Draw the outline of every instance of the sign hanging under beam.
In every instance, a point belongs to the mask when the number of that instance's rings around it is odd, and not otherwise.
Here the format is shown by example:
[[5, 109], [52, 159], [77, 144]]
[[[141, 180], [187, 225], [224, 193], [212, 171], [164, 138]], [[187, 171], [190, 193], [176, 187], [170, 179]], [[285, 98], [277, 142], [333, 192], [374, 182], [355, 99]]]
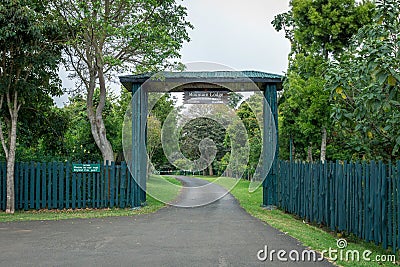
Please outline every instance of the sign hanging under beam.
[[225, 91], [218, 90], [211, 91], [206, 90], [202, 91], [184, 91], [184, 104], [227, 104], [229, 100], [229, 94], [228, 96], [229, 91], [225, 90]]

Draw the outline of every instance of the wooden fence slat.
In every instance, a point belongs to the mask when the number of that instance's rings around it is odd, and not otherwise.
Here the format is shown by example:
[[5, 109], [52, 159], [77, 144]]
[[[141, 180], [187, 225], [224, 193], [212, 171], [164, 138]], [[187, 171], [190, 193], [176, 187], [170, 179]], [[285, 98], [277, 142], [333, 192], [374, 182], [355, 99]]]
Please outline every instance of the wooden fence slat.
[[70, 174], [71, 167], [70, 162], [66, 162], [65, 171], [66, 174], [65, 179], [65, 208], [68, 209], [70, 208], [71, 199], [70, 198], [71, 187]]
[[100, 188], [100, 181], [101, 177], [100, 173], [97, 173], [96, 176], [96, 208], [100, 208], [101, 206], [101, 202], [100, 197], [101, 193]]
[[82, 173], [78, 173], [77, 176], [77, 205], [78, 209], [82, 208]]
[[93, 208], [97, 208], [99, 206], [97, 206], [96, 189], [97, 182], [96, 175], [98, 174], [94, 173], [92, 175], [92, 206]]
[[114, 200], [115, 202], [115, 164], [116, 163], [112, 162], [110, 168], [110, 207], [114, 207], [115, 204]]
[[47, 192], [47, 186], [46, 188], [47, 182], [47, 165], [46, 163], [42, 163], [42, 168], [41, 185], [42, 189], [41, 194], [41, 207], [42, 209], [46, 208], [47, 204], [47, 198], [46, 200]]
[[365, 164], [363, 164], [364, 168], [364, 180], [365, 184], [364, 189], [364, 227], [365, 225], [363, 240], [364, 238], [367, 242], [370, 241], [369, 237], [369, 233], [371, 225], [369, 213], [370, 208], [369, 205], [369, 199], [371, 188], [369, 181], [369, 165]]
[[111, 180], [110, 177], [110, 167], [108, 161], [106, 161], [104, 176], [105, 176], [105, 206], [111, 207], [109, 201], [111, 192], [110, 191]]
[[87, 206], [87, 188], [88, 186], [87, 175], [88, 174], [84, 173], [82, 175], [82, 208], [86, 208]]
[[59, 192], [58, 197], [59, 197], [58, 202], [58, 209], [62, 209], [65, 208], [64, 189], [65, 180], [64, 175], [64, 164], [62, 163], [58, 163], [57, 166], [58, 164], [59, 182], [59, 189], [58, 187]]
[[[130, 172], [128, 170], [127, 184], [127, 199], [126, 203], [128, 203], [125, 205], [129, 206], [131, 205], [132, 195], [131, 187], [132, 177]], [[128, 169], [128, 167], [126, 168]]]
[[120, 178], [119, 180], [120, 174], [120, 166], [114, 166], [116, 167], [115, 186], [115, 205], [118, 207], [120, 205], [119, 198], [119, 194], [120, 192], [119, 193]]
[[30, 162], [29, 167], [28, 165], [29, 171], [29, 208], [32, 209], [34, 208], [35, 188], [35, 183], [36, 185], [35, 178], [35, 166], [33, 162]]
[[392, 175], [392, 165], [390, 161], [389, 161], [388, 165], [387, 184], [388, 195], [387, 196], [387, 224], [388, 246], [392, 246], [393, 244], [392, 240], [393, 230], [393, 209], [392, 202], [393, 204], [392, 197], [393, 193], [392, 188], [392, 183], [391, 179]]
[[382, 232], [381, 230], [380, 233], [380, 239], [385, 250], [386, 249], [388, 248], [387, 236], [388, 224], [387, 219], [388, 212], [386, 199], [387, 197], [387, 190], [386, 192], [387, 187], [386, 180], [387, 182], [386, 169], [386, 165], [382, 163], [381, 174], [381, 184], [380, 197], [382, 210], [380, 211], [381, 215], [381, 222], [380, 220]]
[[397, 241], [398, 247], [400, 244], [400, 221], [399, 223], [400, 215], [400, 177], [400, 161], [397, 161], [397, 174], [395, 178], [396, 187], [396, 191], [397, 203], [396, 201], [397, 209], [397, 222], [396, 220], [397, 226]]
[[106, 183], [105, 168], [104, 164], [101, 164], [100, 173], [100, 206], [101, 208], [106, 207], [106, 200], [105, 196], [106, 192], [105, 187]]
[[77, 203], [77, 176], [75, 172], [72, 172], [72, 190], [71, 192], [72, 196], [72, 201], [71, 205], [72, 209], [76, 209]]
[[47, 197], [47, 205], [48, 209], [51, 209], [52, 207], [52, 181], [52, 164], [50, 163], [47, 164], [48, 175], [47, 178], [48, 176]]
[[40, 197], [41, 179], [41, 165], [40, 163], [36, 163], [36, 174], [35, 172], [36, 177], [35, 194], [35, 209], [38, 210], [40, 209]]
[[121, 168], [120, 175], [121, 173], [120, 186], [120, 206], [121, 208], [125, 208], [125, 203], [126, 205], [125, 199], [126, 181], [125, 182], [126, 176], [126, 165], [125, 163], [121, 163]]
[[395, 179], [396, 181], [396, 171], [398, 172], [400, 171], [397, 167], [397, 171], [396, 168], [396, 163], [393, 163], [392, 168], [392, 175], [390, 181], [391, 179], [392, 191], [391, 197], [392, 209], [392, 218], [393, 216], [392, 225], [393, 223], [392, 230], [392, 251], [394, 252], [396, 251], [398, 247], [397, 238], [396, 231], [397, 233], [397, 223], [399, 219], [399, 215], [396, 211], [396, 202], [397, 204], [396, 191], [397, 189]]
[[52, 192], [53, 196], [52, 197], [53, 204], [52, 205], [53, 209], [56, 209], [57, 207], [57, 200], [58, 196], [57, 192], [58, 182], [58, 173], [57, 166], [56, 162], [52, 162], [52, 169], [53, 173], [52, 178], [52, 187], [53, 185]]
[[29, 206], [29, 201], [28, 203], [29, 195], [29, 167], [28, 163], [24, 163], [23, 171], [24, 173], [24, 182], [23, 180], [24, 188], [23, 196], [24, 202], [24, 209], [25, 211], [28, 210]]
[[81, 194], [82, 197], [81, 202], [82, 203], [81, 206], [84, 210], [85, 209], [87, 204], [87, 175], [86, 173], [82, 173], [82, 177]]
[[356, 211], [356, 216], [357, 228], [356, 235], [361, 238], [361, 234], [363, 226], [363, 222], [362, 217], [363, 219], [363, 213], [362, 198], [363, 186], [361, 176], [362, 174], [361, 165], [358, 161], [355, 166], [356, 170], [356, 176], [355, 174], [356, 179], [357, 197], [355, 209]]
[[6, 180], [6, 164], [2, 162], [1, 164], [0, 162], [0, 166], [1, 190], [1, 210], [6, 210], [6, 187], [7, 189]]

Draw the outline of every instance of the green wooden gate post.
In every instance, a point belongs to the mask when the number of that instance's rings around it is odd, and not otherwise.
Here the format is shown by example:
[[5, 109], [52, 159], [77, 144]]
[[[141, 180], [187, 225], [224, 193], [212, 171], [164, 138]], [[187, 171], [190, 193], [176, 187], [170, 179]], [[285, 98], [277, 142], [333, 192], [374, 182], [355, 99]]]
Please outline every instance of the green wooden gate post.
[[146, 127], [147, 111], [147, 92], [141, 88], [141, 84], [133, 84], [132, 89], [132, 149], [131, 170], [133, 178], [132, 180], [131, 201], [131, 207], [140, 207], [146, 200], [146, 187], [147, 165], [147, 160], [145, 142], [146, 135], [145, 131]]
[[[276, 84], [265, 84], [264, 96], [269, 106], [264, 103], [263, 108], [263, 156], [264, 160], [267, 159], [271, 159], [271, 155], [267, 155], [267, 153], [271, 153], [271, 147], [274, 147], [274, 143], [276, 145], [275, 154], [273, 158], [273, 162], [271, 168], [268, 173], [266, 178], [263, 183], [263, 206], [277, 205], [277, 190], [278, 185], [277, 181], [278, 165], [278, 153], [279, 149], [278, 140], [278, 123], [277, 100], [277, 88]], [[275, 126], [275, 132], [270, 128], [271, 124], [271, 120], [274, 120]]]

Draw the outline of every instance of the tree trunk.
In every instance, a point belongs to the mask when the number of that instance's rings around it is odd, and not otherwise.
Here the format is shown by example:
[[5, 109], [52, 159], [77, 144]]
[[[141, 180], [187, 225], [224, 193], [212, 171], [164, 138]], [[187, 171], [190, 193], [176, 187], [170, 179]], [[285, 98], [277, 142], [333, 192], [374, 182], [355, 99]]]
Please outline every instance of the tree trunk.
[[106, 97], [106, 90], [104, 77], [102, 72], [98, 74], [100, 83], [100, 98], [99, 103], [97, 106], [96, 111], [94, 111], [93, 101], [93, 97], [96, 83], [95, 82], [95, 75], [93, 71], [91, 74], [88, 90], [87, 101], [87, 112], [88, 116], [91, 126], [91, 132], [96, 144], [100, 150], [103, 158], [104, 164], [106, 161], [110, 162], [114, 161], [114, 155], [113, 150], [111, 144], [107, 138], [106, 134], [106, 130], [102, 114], [105, 105]]
[[[6, 174], [7, 190], [6, 213], [11, 213], [12, 215], [15, 211], [15, 203], [14, 180], [15, 158], [16, 147], [17, 129], [18, 114], [21, 104], [18, 104], [18, 93], [19, 92], [15, 91], [12, 98], [9, 92], [6, 93], [7, 105], [10, 116], [11, 122], [10, 120], [8, 140], [9, 147], [7, 147], [7, 142], [4, 137], [3, 133], [3, 129], [0, 124], [0, 137], [4, 152], [6, 157], [7, 165], [7, 176]], [[1, 109], [4, 99], [4, 95], [2, 95], [0, 99], [0, 107]]]
[[324, 163], [326, 159], [326, 146], [327, 136], [327, 132], [325, 127], [322, 128], [322, 133], [321, 148], [321, 152], [320, 159], [321, 157], [321, 162]]
[[313, 162], [312, 151], [312, 145], [311, 143], [308, 147], [308, 152], [307, 161], [309, 162]]
[[14, 180], [14, 176], [15, 160], [16, 140], [17, 118], [17, 114], [14, 115], [16, 116], [12, 116], [11, 121], [11, 130], [10, 143], [8, 156], [7, 161], [7, 196], [6, 213], [11, 213], [12, 215], [15, 211], [15, 203]]
[[213, 172], [212, 164], [210, 164], [208, 168], [209, 170], [209, 176], [213, 176], [214, 175]]

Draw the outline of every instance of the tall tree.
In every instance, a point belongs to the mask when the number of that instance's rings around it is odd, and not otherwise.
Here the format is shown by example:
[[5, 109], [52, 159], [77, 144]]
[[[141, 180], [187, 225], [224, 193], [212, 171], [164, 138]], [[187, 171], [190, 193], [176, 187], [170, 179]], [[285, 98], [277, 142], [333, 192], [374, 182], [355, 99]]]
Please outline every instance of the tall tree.
[[58, 75], [58, 68], [61, 57], [60, 32], [59, 24], [49, 15], [46, 1], [4, 0], [0, 4], [0, 107], [7, 107], [1, 110], [0, 133], [0, 138], [7, 162], [7, 200], [6, 213], [14, 213], [14, 174], [15, 154], [17, 143], [17, 129], [19, 112], [24, 105], [29, 105], [31, 99], [48, 99], [48, 95], [55, 95], [60, 94], [60, 86]]
[[[358, 29], [370, 21], [372, 3], [368, 2], [357, 4], [355, 0], [292, 0], [290, 4], [292, 8], [289, 12], [277, 15], [272, 23], [277, 31], [284, 30], [292, 45], [288, 74], [284, 87], [286, 96], [282, 106], [289, 105], [295, 106], [305, 116], [287, 116], [283, 119], [292, 117], [300, 127], [301, 138], [307, 138], [309, 161], [312, 155], [311, 150], [317, 138], [314, 134], [319, 136], [321, 146], [320, 151], [320, 160], [325, 162], [328, 131], [331, 126], [329, 122], [330, 111], [329, 94], [323, 90], [326, 81], [321, 77], [325, 71], [328, 61], [340, 54], [349, 43], [351, 36], [356, 33]], [[300, 83], [307, 87], [306, 92], [312, 96], [324, 94], [326, 95], [315, 99], [308, 97], [311, 102], [303, 101], [305, 96], [297, 91]], [[311, 116], [317, 106], [324, 109], [319, 112], [321, 116]], [[318, 127], [318, 133], [311, 131], [310, 126]], [[292, 132], [288, 134], [292, 139], [296, 133]], [[290, 106], [286, 106], [288, 107], [282, 109], [291, 112]], [[316, 101], [318, 101], [317, 105], [311, 105]], [[293, 105], [296, 100], [300, 103]], [[290, 123], [282, 123], [287, 126]]]
[[327, 77], [335, 105], [333, 114], [339, 125], [340, 132], [344, 133], [353, 157], [357, 159], [400, 159], [400, 137], [400, 16], [400, 9], [398, 1], [392, 0], [377, 0], [376, 5], [376, 13], [371, 24], [363, 27], [351, 41], [351, 45], [342, 56], [331, 64]]
[[[68, 25], [70, 37], [69, 45], [66, 51], [68, 58], [69, 65], [78, 79], [86, 90], [86, 96], [87, 114], [90, 122], [92, 135], [101, 152], [104, 161], [114, 161], [113, 147], [107, 137], [106, 128], [102, 114], [106, 101], [107, 83], [116, 72], [121, 71], [139, 72], [148, 71], [153, 71], [178, 65], [172, 59], [180, 57], [179, 52], [183, 42], [189, 40], [186, 30], [192, 26], [185, 20], [186, 10], [183, 6], [176, 4], [174, 0], [159, 1], [155, 0], [148, 1], [142, 0], [54, 0], [53, 7]], [[96, 86], [100, 87], [100, 101], [96, 104], [93, 97]]]

